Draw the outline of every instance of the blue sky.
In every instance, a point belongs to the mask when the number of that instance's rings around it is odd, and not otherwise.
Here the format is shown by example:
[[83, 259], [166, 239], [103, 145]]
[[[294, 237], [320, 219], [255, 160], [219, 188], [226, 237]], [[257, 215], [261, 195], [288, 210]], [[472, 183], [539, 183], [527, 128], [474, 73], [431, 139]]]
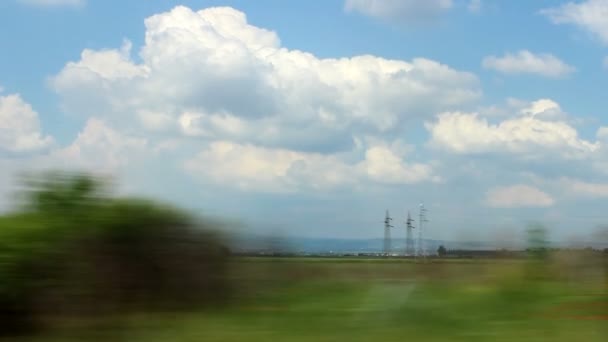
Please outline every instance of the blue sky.
[[529, 222], [542, 222], [550, 228], [555, 239], [587, 239], [607, 223], [602, 214], [608, 198], [608, 99], [608, 0], [478, 1], [461, 0], [185, 1], [8, 0], [0, 3], [0, 173], [0, 193], [9, 194], [16, 174], [25, 170], [53, 168], [81, 169], [113, 175], [124, 192], [156, 196], [213, 216], [226, 216], [243, 223], [240, 229], [319, 237], [380, 237], [384, 209], [389, 208], [399, 220], [424, 200], [430, 211], [429, 237], [444, 239], [466, 238], [516, 240]]

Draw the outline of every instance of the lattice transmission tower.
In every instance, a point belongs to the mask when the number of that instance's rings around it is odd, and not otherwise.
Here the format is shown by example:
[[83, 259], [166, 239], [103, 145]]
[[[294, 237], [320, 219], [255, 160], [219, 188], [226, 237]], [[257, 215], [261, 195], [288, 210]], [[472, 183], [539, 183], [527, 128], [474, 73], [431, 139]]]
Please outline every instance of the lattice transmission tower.
[[408, 213], [406, 223], [406, 246], [405, 255], [409, 256], [414, 255], [415, 251], [414, 250], [413, 229], [415, 229], [414, 224], [413, 226], [414, 221], [411, 217], [409, 210]]
[[391, 240], [390, 229], [394, 227], [391, 224], [392, 218], [391, 218], [388, 210], [387, 209], [384, 224], [384, 247], [383, 245], [385, 255], [389, 255], [390, 254], [391, 246]]
[[429, 222], [426, 217], [427, 213], [427, 209], [425, 208], [423, 202], [422, 204], [421, 202], [420, 207], [418, 230], [417, 255], [419, 257], [425, 257], [426, 255], [426, 248], [423, 235], [424, 231], [423, 227], [426, 222]]

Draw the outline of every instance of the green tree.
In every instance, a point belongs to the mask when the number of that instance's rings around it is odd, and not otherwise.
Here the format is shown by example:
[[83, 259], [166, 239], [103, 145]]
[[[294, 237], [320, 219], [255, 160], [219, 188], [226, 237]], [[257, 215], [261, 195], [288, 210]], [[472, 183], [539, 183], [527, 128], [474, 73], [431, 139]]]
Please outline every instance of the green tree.
[[539, 224], [534, 224], [529, 227], [527, 231], [527, 237], [528, 251], [533, 257], [541, 259], [545, 257], [548, 253], [549, 243], [547, 229], [543, 226]]
[[38, 176], [29, 176], [25, 179], [21, 205], [15, 211], [0, 217], [0, 328], [0, 334], [14, 331], [20, 328], [28, 330], [35, 326], [45, 317], [58, 314], [73, 315], [123, 312], [127, 310], [175, 309], [207, 304], [225, 298], [228, 287], [225, 281], [226, 254], [221, 238], [214, 231], [214, 223], [201, 219], [196, 219], [179, 209], [146, 199], [110, 197], [106, 182], [84, 174], [49, 173]]

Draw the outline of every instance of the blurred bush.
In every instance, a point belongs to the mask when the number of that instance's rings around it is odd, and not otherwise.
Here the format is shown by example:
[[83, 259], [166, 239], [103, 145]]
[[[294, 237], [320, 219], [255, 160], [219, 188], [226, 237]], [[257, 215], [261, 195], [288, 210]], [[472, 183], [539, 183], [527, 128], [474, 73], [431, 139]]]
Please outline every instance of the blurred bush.
[[549, 246], [548, 231], [543, 225], [539, 224], [534, 224], [529, 226], [526, 232], [527, 234], [527, 243], [528, 245], [527, 250], [530, 255], [531, 256], [537, 259], [543, 259], [547, 257], [549, 250]]
[[228, 254], [211, 222], [196, 220], [183, 211], [148, 200], [111, 197], [103, 180], [80, 174], [53, 173], [25, 178], [21, 204], [17, 210], [0, 217], [0, 323], [0, 334], [9, 334], [34, 330], [59, 317], [81, 317], [85, 315], [113, 314], [144, 310], [172, 310], [193, 308], [220, 302], [228, 296], [225, 272]]

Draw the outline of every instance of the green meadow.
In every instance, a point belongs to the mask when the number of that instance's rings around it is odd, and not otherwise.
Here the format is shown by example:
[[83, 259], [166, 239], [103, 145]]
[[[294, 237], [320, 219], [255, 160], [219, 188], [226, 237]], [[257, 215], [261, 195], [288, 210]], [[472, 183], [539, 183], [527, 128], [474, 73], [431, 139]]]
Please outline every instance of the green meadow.
[[235, 258], [230, 263], [230, 281], [234, 297], [229, 304], [200, 311], [172, 313], [145, 313], [103, 319], [62, 322], [59, 327], [43, 335], [27, 338], [22, 341], [282, 341], [402, 341], [412, 339], [424, 341], [605, 341], [608, 337], [608, 300], [605, 258], [597, 255], [552, 255], [542, 260], [425, 260], [381, 259]]

